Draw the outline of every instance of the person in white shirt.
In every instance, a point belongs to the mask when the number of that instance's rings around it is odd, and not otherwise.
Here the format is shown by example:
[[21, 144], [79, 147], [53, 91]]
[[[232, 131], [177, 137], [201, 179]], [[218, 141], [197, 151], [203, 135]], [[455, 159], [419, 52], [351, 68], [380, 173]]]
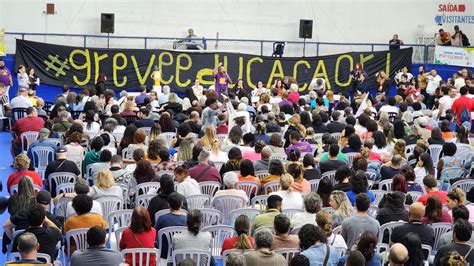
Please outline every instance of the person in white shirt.
[[236, 189], [235, 188], [239, 180], [237, 175], [238, 174], [232, 171], [224, 174], [223, 181], [226, 188], [225, 190], [220, 190], [216, 192], [214, 197], [219, 196], [226, 195], [230, 195], [239, 196], [245, 199], [245, 203], [249, 201], [248, 197], [245, 191], [244, 190]]
[[322, 92], [324, 94], [326, 91], [326, 83], [325, 79], [321, 78], [316, 78], [312, 80], [310, 84], [310, 89], [311, 89], [317, 92]]
[[439, 85], [442, 80], [442, 78], [438, 75], [436, 70], [434, 69], [433, 68], [430, 72], [430, 73], [427, 78], [428, 79], [428, 83], [426, 88], [426, 92], [429, 96], [429, 98], [427, 100], [427, 107], [430, 108], [433, 104], [434, 100], [434, 96], [436, 89]]
[[269, 103], [272, 104], [279, 104], [282, 100], [283, 99], [279, 96], [278, 95], [278, 89], [274, 88], [272, 89], [271, 90], [271, 95]]
[[411, 82], [411, 81], [413, 77], [413, 75], [412, 74], [408, 72], [408, 68], [407, 67], [403, 67], [401, 72], [400, 70], [400, 72], [396, 74], [395, 79], [396, 84], [398, 85], [400, 83], [402, 75], [405, 74], [407, 75], [407, 80], [405, 81], [410, 82]]
[[451, 92], [450, 94], [450, 88], [448, 87], [443, 87], [442, 86], [441, 91], [443, 94], [443, 95], [439, 100], [439, 110], [437, 116], [438, 119], [447, 117], [446, 116], [446, 110], [451, 109], [452, 105], [454, 101], [454, 97], [453, 99]]
[[198, 98], [201, 98], [199, 97], [203, 96], [203, 86], [200, 85], [200, 80], [196, 78], [193, 86], [191, 87], [195, 96]]
[[303, 197], [303, 203], [304, 201], [305, 212], [297, 213], [292, 216], [291, 223], [293, 228], [303, 227], [302, 226], [308, 223], [316, 225], [316, 214], [320, 211], [322, 206], [322, 202], [320, 196], [313, 192]]
[[179, 193], [186, 197], [195, 195], [199, 195], [202, 194], [201, 191], [199, 184], [196, 180], [190, 177], [186, 168], [182, 166], [179, 166], [175, 168], [174, 172], [176, 181], [178, 182], [177, 191]]
[[26, 67], [23, 65], [19, 65], [18, 70], [17, 79], [19, 88], [29, 88], [29, 84], [30, 84], [28, 75], [26, 72]]
[[394, 97], [388, 97], [387, 101], [388, 105], [384, 105], [380, 108], [379, 112], [386, 112], [387, 114], [392, 112], [397, 113], [399, 112], [399, 108], [394, 105], [396, 105], [396, 101]]
[[455, 73], [454, 86], [457, 90], [460, 90], [460, 88], [466, 85], [465, 81], [465, 77], [463, 76], [462, 71], [457, 71], [459, 72]]
[[85, 117], [85, 121], [83, 123], [83, 132], [84, 134], [89, 136], [89, 140], [90, 139], [94, 138], [99, 132], [100, 130], [100, 125], [97, 121], [96, 123], [96, 113], [92, 110], [88, 110], [86, 113]]
[[319, 211], [316, 216], [316, 220], [317, 226], [319, 226], [323, 231], [324, 232], [327, 239], [327, 244], [334, 247], [335, 248], [339, 251], [342, 250], [347, 250], [347, 246], [343, 237], [339, 234], [334, 234], [333, 231], [333, 222], [332, 215], [325, 211]]
[[32, 104], [30, 100], [28, 99], [27, 94], [27, 89], [25, 88], [19, 88], [19, 95], [16, 97], [12, 99], [10, 104], [11, 108], [25, 108], [32, 107]]
[[280, 190], [275, 192], [270, 193], [270, 195], [277, 195], [281, 197], [283, 199], [282, 204], [282, 209], [303, 209], [304, 205], [303, 203], [303, 199], [302, 194], [298, 192], [291, 189], [291, 186], [293, 182], [293, 178], [290, 174], [286, 173], [280, 177]]
[[170, 87], [168, 85], [164, 85], [166, 86], [163, 86], [162, 91], [163, 89], [163, 94], [162, 94], [158, 97], [158, 101], [160, 106], [163, 105], [163, 104], [168, 102], [168, 97], [170, 94]]

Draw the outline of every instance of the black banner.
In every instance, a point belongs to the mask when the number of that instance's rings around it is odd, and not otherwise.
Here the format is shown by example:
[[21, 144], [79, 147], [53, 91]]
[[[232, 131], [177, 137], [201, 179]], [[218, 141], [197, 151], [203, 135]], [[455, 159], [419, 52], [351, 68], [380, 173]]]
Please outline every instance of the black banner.
[[192, 86], [195, 78], [200, 79], [202, 85], [206, 87], [214, 83], [212, 69], [222, 62], [234, 83], [239, 79], [243, 80], [247, 87], [254, 88], [259, 80], [263, 81], [265, 87], [269, 88], [275, 79], [290, 76], [295, 77], [299, 83], [301, 92], [305, 92], [313, 78], [320, 77], [326, 79], [329, 88], [337, 92], [341, 90], [350, 90], [352, 78], [350, 72], [357, 62], [361, 62], [368, 75], [368, 83], [370, 88], [375, 87], [375, 73], [383, 69], [392, 79], [396, 73], [404, 67], [411, 68], [412, 48], [388, 51], [368, 52], [352, 52], [327, 56], [296, 58], [277, 58], [236, 53], [218, 52], [204, 52], [133, 49], [107, 49], [74, 47], [20, 40], [17, 40], [15, 61], [16, 67], [21, 64], [36, 68], [36, 73], [44, 84], [60, 86], [66, 84], [72, 87], [84, 87], [94, 85], [99, 74], [104, 73], [107, 77], [107, 87], [121, 90], [137, 89], [141, 84], [145, 84], [151, 88], [153, 81], [150, 77], [156, 65], [162, 76], [161, 84], [170, 86], [173, 90], [182, 91], [187, 87]]

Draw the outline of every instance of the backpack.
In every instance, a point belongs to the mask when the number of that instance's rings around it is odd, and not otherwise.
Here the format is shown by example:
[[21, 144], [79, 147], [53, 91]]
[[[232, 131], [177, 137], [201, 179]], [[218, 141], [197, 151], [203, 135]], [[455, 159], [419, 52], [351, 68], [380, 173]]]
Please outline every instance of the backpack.
[[461, 123], [468, 122], [470, 123], [471, 121], [470, 113], [469, 112], [465, 105], [462, 110], [460, 115], [460, 119]]
[[470, 46], [470, 43], [468, 38], [467, 35], [463, 34], [461, 34], [462, 42], [462, 46]]

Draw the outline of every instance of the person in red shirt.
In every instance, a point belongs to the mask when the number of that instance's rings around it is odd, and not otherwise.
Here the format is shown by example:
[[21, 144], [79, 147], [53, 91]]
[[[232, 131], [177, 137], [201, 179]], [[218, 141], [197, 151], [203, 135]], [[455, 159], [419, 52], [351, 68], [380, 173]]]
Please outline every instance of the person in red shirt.
[[464, 86], [460, 88], [460, 92], [461, 96], [454, 101], [452, 106], [451, 108], [455, 114], [457, 124], [460, 125], [462, 124], [461, 119], [460, 120], [461, 113], [464, 107], [467, 109], [470, 119], [469, 123], [470, 125], [472, 119], [471, 115], [471, 111], [474, 111], [474, 100], [466, 96], [469, 90], [468, 86]]
[[189, 169], [189, 175], [194, 179], [199, 182], [209, 181], [213, 181], [221, 183], [221, 176], [218, 171], [216, 167], [209, 165], [209, 160], [210, 156], [209, 152], [205, 151], [201, 151], [198, 157], [199, 164], [196, 166]]
[[428, 175], [423, 179], [423, 183], [427, 192], [428, 193], [424, 195], [419, 198], [418, 201], [419, 202], [426, 206], [428, 198], [433, 195], [434, 196], [438, 197], [441, 201], [443, 205], [446, 205], [447, 192], [438, 190], [437, 186], [437, 182], [436, 178], [432, 175]]
[[43, 184], [41, 178], [37, 172], [31, 171], [28, 170], [30, 164], [30, 160], [26, 154], [21, 154], [17, 156], [16, 156], [14, 161], [13, 166], [17, 171], [9, 175], [8, 179], [7, 180], [7, 188], [9, 192], [12, 186], [17, 185], [24, 176], [27, 176], [31, 178], [33, 182], [33, 184], [38, 186], [42, 188]]
[[[129, 227], [123, 231], [122, 236], [120, 240], [119, 246], [120, 250], [135, 248], [154, 248], [156, 240], [156, 230], [151, 226], [151, 222], [150, 218], [149, 213], [146, 208], [142, 206], [137, 206], [133, 211], [131, 219], [131, 223]], [[154, 266], [156, 265], [155, 255], [151, 255], [150, 260], [150, 264], [146, 264], [145, 260], [143, 264]], [[132, 265], [132, 258], [131, 254], [126, 256], [125, 261], [128, 265]]]
[[27, 117], [22, 118], [14, 123], [11, 130], [15, 134], [15, 138], [11, 145], [11, 149], [12, 159], [22, 152], [21, 141], [20, 137], [22, 133], [30, 131], [34, 131], [39, 132], [43, 127], [44, 129], [45, 122], [42, 118], [38, 117], [37, 110], [33, 107], [28, 107], [26, 113], [27, 113]]
[[241, 215], [236, 218], [234, 226], [235, 231], [236, 231], [238, 236], [226, 238], [223, 243], [222, 252], [226, 250], [235, 249], [254, 249], [254, 239], [249, 235], [250, 229], [250, 219], [245, 215]]

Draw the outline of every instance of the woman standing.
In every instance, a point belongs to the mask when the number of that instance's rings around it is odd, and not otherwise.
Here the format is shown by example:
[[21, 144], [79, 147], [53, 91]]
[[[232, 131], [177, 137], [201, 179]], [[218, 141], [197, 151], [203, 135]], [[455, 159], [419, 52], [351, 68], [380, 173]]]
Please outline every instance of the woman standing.
[[107, 89], [105, 83], [107, 79], [105, 75], [106, 74], [99, 74], [98, 78], [97, 79], [96, 86], [95, 84], [96, 95], [101, 96], [99, 95], [104, 94]]
[[[123, 231], [121, 239], [119, 245], [120, 250], [136, 248], [153, 248], [156, 240], [156, 230], [151, 226], [151, 222], [148, 210], [142, 206], [139, 206], [134, 209], [132, 214], [130, 226]], [[143, 263], [151, 266], [155, 266], [156, 262], [155, 255], [151, 255], [149, 265], [145, 260]], [[125, 261], [128, 265], [132, 265], [132, 258], [130, 254], [126, 256]]]
[[29, 81], [29, 88], [35, 91], [36, 91], [37, 86], [41, 85], [40, 84], [40, 80], [35, 74], [35, 69], [33, 68], [28, 68], [28, 72], [27, 70]]
[[29, 88], [30, 83], [28, 74], [26, 72], [26, 67], [23, 65], [19, 65], [17, 74], [18, 88]]

